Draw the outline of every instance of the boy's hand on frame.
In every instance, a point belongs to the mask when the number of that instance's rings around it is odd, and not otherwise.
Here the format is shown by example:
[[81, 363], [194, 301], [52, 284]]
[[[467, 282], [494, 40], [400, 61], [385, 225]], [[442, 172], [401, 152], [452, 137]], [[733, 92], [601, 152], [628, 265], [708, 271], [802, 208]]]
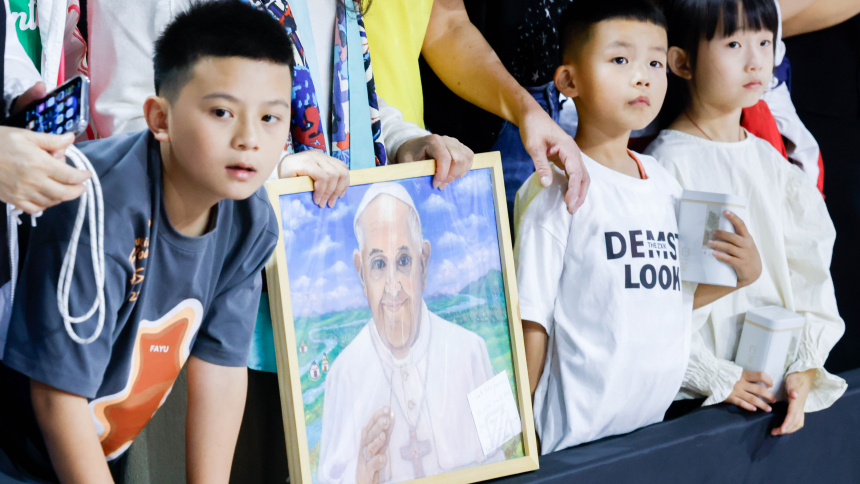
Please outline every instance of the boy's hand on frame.
[[772, 430], [771, 435], [776, 436], [789, 434], [801, 429], [804, 425], [805, 421], [805, 404], [813, 381], [817, 373], [818, 369], [811, 369], [803, 372], [795, 372], [786, 376], [785, 380], [786, 390], [789, 400], [787, 415], [782, 425]]
[[771, 377], [763, 372], [752, 372], [744, 370], [741, 379], [735, 384], [732, 393], [723, 402], [730, 403], [749, 411], [754, 412], [757, 408], [770, 413], [772, 409], [768, 403], [774, 403], [775, 399], [774, 394], [767, 389], [773, 386], [773, 381]]
[[396, 162], [401, 163], [432, 159], [436, 160], [436, 173], [433, 180], [433, 188], [443, 189], [452, 182], [468, 173], [472, 166], [474, 154], [468, 147], [455, 138], [433, 134], [426, 136], [412, 139], [403, 143], [397, 151]]
[[337, 199], [342, 198], [349, 187], [349, 170], [345, 163], [319, 150], [310, 150], [286, 156], [283, 158], [278, 168], [279, 178], [287, 178], [299, 176], [309, 176], [313, 180], [314, 188], [313, 197], [314, 203], [322, 208], [327, 205], [332, 209]]
[[730, 211], [724, 211], [725, 216], [734, 226], [736, 233], [719, 230], [714, 231], [714, 239], [709, 242], [709, 246], [714, 250], [713, 254], [716, 259], [729, 265], [737, 272], [737, 289], [750, 285], [758, 279], [762, 271], [761, 259], [755, 243], [745, 224], [737, 215]]

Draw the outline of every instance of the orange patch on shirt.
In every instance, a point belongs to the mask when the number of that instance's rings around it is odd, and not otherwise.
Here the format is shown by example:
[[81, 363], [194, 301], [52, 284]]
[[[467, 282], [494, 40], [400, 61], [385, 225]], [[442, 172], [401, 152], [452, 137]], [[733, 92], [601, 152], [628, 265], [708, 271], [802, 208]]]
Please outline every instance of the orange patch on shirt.
[[199, 303], [189, 305], [186, 300], [157, 322], [142, 321], [135, 341], [131, 372], [128, 383], [122, 392], [95, 400], [90, 404], [95, 418], [103, 428], [99, 438], [105, 454], [109, 458], [121, 454], [143, 429], [166, 398], [187, 358], [189, 341], [199, 327], [200, 316]]

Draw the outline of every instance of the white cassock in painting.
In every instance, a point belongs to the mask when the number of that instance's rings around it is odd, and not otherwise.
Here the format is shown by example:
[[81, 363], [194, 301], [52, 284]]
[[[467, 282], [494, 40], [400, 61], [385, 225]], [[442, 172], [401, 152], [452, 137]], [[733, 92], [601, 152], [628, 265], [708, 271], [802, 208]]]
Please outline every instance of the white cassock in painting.
[[377, 183], [367, 191], [356, 213], [354, 228], [359, 247], [353, 258], [372, 314], [371, 320], [334, 361], [326, 377], [321, 440], [317, 479], [320, 484], [347, 483], [400, 482], [505, 459], [500, 449], [486, 457], [483, 452], [466, 395], [494, 376], [484, 340], [476, 334], [430, 313], [423, 299], [431, 244], [423, 238], [420, 219], [409, 193], [397, 183]]

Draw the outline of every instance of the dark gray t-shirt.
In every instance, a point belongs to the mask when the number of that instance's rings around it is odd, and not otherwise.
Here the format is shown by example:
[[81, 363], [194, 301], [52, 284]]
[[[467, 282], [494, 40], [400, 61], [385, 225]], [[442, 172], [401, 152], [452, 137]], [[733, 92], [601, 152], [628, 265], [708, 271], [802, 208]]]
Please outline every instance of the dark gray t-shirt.
[[[87, 398], [105, 454], [110, 460], [122, 454], [158, 409], [189, 355], [223, 366], [245, 366], [260, 297], [262, 269], [277, 241], [277, 220], [262, 188], [244, 201], [223, 200], [213, 209], [208, 232], [200, 237], [185, 237], [172, 227], [163, 207], [160, 147], [148, 131], [118, 136], [80, 145], [99, 175], [104, 195], [104, 221], [106, 318], [100, 338], [88, 345], [76, 344], [67, 334], [57, 305], [57, 283], [79, 202], [67, 202], [46, 211], [31, 232], [21, 270], [2, 363], [19, 373], [17, 387], [26, 385], [26, 377]], [[28, 452], [14, 451], [11, 460], [28, 468], [50, 466], [28, 399], [29, 391], [19, 391], [27, 422], [0, 430], [6, 434], [0, 443], [9, 455], [9, 443], [24, 442]], [[78, 249], [69, 311], [74, 317], [86, 313], [93, 303], [95, 291], [88, 227], [85, 223]], [[96, 315], [88, 321], [73, 326], [79, 336], [88, 337], [96, 329]]]

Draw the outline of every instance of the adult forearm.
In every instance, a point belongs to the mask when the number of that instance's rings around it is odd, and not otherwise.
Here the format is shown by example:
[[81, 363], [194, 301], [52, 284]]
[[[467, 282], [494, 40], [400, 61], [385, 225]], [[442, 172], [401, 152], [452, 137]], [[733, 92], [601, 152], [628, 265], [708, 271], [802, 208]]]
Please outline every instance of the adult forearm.
[[792, 17], [783, 19], [783, 37], [785, 38], [806, 33], [824, 29], [841, 23], [860, 13], [860, 0], [818, 0]]
[[186, 428], [186, 461], [187, 481], [191, 484], [226, 484], [229, 480], [234, 452], [243, 415], [247, 386], [247, 367], [228, 367], [212, 364], [192, 356], [188, 362], [188, 400]]
[[530, 111], [542, 109], [508, 72], [492, 48], [469, 19], [462, 0], [436, 0], [433, 5], [430, 19], [421, 51], [433, 71], [449, 89], [462, 98], [519, 126]]
[[793, 18], [818, 0], [778, 0], [781, 13], [782, 21], [785, 22]]
[[31, 396], [35, 415], [46, 444], [54, 470], [62, 483], [100, 484], [113, 483], [111, 475], [85, 398], [59, 390], [36, 381], [31, 381]]

